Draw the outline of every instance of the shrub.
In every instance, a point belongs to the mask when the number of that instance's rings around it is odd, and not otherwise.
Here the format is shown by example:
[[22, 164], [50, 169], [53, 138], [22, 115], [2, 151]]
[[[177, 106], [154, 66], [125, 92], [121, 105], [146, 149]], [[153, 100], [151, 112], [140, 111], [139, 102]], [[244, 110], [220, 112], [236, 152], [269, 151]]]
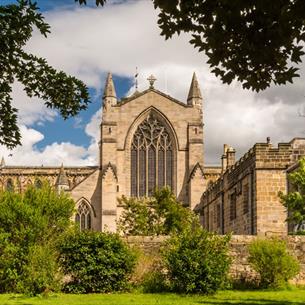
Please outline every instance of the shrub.
[[58, 285], [52, 286], [57, 282], [56, 278], [58, 274], [54, 264], [56, 259], [53, 255], [55, 252], [47, 252], [61, 235], [67, 230], [71, 223], [70, 219], [73, 213], [74, 207], [74, 202], [64, 193], [59, 194], [46, 183], [44, 183], [41, 188], [29, 187], [23, 194], [6, 191], [0, 192], [0, 292], [26, 292], [30, 294], [39, 294], [47, 290], [56, 290]]
[[170, 284], [167, 278], [166, 279], [166, 274], [161, 270], [157, 268], [157, 269], [151, 272], [152, 273], [147, 273], [143, 279], [142, 285], [142, 289], [144, 293], [159, 293], [166, 292], [170, 291]]
[[137, 252], [137, 263], [130, 282], [131, 282], [132, 286], [146, 293], [153, 293], [164, 292], [169, 290], [167, 281], [164, 270], [164, 265], [161, 258], [159, 251], [152, 251], [150, 254], [146, 253], [139, 249], [135, 248]]
[[166, 267], [168, 271], [168, 276], [173, 290], [182, 293], [203, 293], [207, 294], [214, 293], [219, 289], [223, 287], [226, 282], [230, 263], [230, 258], [228, 254], [228, 244], [230, 237], [216, 235], [206, 231], [197, 225], [196, 227], [187, 229], [178, 235], [172, 236], [167, 243], [163, 251], [163, 255]]
[[124, 196], [118, 200], [120, 205], [123, 206], [123, 211], [118, 223], [119, 230], [126, 235], [167, 235], [173, 233], [181, 232], [185, 227], [189, 225], [194, 221], [195, 217], [194, 213], [187, 208], [183, 207], [181, 203], [177, 201], [176, 197], [168, 187], [155, 191], [152, 197], [148, 198], [128, 198]]
[[122, 291], [128, 287], [128, 281], [135, 265], [136, 257], [133, 251], [129, 249], [127, 245], [123, 242], [117, 234], [88, 231], [74, 232], [66, 236], [60, 244], [60, 263], [65, 274], [69, 276], [70, 280], [65, 284], [64, 291], [74, 293], [92, 293], [103, 292]]
[[43, 246], [37, 245], [30, 247], [27, 263], [24, 267], [24, 271], [22, 275], [21, 279], [18, 284], [18, 291], [22, 292], [29, 295], [33, 295], [39, 292], [46, 293], [50, 291], [59, 291], [61, 284], [61, 277], [58, 270], [59, 270], [57, 260], [57, 254], [55, 250], [52, 245], [45, 245]]
[[263, 288], [279, 288], [287, 286], [288, 280], [292, 278], [298, 274], [300, 268], [297, 260], [292, 256], [288, 253], [286, 243], [283, 241], [276, 239], [259, 239], [252, 242], [249, 246], [249, 257], [248, 259], [250, 264], [253, 268], [260, 276], [260, 286]]

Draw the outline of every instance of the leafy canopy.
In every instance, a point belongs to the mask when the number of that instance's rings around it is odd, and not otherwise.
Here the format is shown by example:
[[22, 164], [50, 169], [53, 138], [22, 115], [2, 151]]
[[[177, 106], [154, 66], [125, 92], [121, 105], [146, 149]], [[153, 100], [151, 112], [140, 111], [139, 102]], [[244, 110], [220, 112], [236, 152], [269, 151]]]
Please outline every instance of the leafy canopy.
[[11, 95], [12, 89], [12, 85], [16, 79], [23, 84], [26, 94], [30, 97], [34, 96], [43, 99], [47, 107], [57, 109], [65, 119], [76, 114], [81, 110], [86, 109], [89, 100], [89, 96], [87, 88], [83, 82], [71, 76], [69, 76], [62, 71], [57, 71], [47, 64], [46, 60], [29, 53], [24, 50], [26, 44], [32, 36], [33, 30], [36, 28], [45, 38], [50, 31], [49, 25], [45, 23], [44, 18], [38, 11], [37, 5], [29, 0], [19, 0], [17, 4], [4, 5], [0, 5], [0, 144], [12, 148], [20, 144], [21, 137], [17, 117], [18, 110], [12, 106], [12, 100]]
[[[298, 66], [301, 62], [301, 56], [304, 55], [303, 46], [305, 39], [305, 0], [284, 0], [270, 1], [258, 0], [254, 1], [234, 0], [152, 0], [154, 7], [160, 11], [159, 15], [158, 24], [161, 29], [161, 35], [167, 39], [183, 32], [190, 33], [191, 37], [190, 44], [206, 55], [212, 72], [221, 79], [223, 83], [229, 84], [235, 79], [242, 83], [243, 88], [259, 91], [267, 88], [272, 84], [281, 85], [292, 81], [297, 76]], [[107, 0], [96, 0], [96, 5], [104, 5]], [[86, 4], [86, 0], [74, 0], [82, 4]]]
[[286, 208], [289, 212], [289, 217], [288, 215], [287, 221], [292, 221], [296, 226], [296, 231], [300, 231], [303, 224], [305, 224], [305, 157], [299, 161], [299, 166], [297, 170], [293, 173], [289, 174], [288, 179], [295, 191], [290, 192], [287, 194], [283, 194], [282, 192], [278, 193], [282, 203]]
[[124, 196], [118, 199], [119, 203], [123, 208], [123, 211], [119, 220], [118, 223], [119, 230], [126, 235], [166, 235], [177, 232], [181, 232], [186, 227], [190, 226], [195, 220], [195, 216], [192, 211], [187, 208], [183, 207], [181, 203], [177, 201], [176, 197], [168, 187], [155, 191], [152, 197], [146, 198], [147, 197], [139, 198], [128, 198]]

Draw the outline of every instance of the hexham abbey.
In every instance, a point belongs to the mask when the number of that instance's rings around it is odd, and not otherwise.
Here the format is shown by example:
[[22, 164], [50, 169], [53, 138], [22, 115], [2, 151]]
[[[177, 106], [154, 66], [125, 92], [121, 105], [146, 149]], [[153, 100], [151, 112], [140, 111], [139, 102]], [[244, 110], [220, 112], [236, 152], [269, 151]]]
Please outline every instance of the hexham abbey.
[[116, 230], [116, 222], [122, 210], [116, 199], [122, 195], [139, 197], [150, 196], [156, 187], [170, 186], [180, 202], [197, 212], [200, 216], [200, 221], [206, 229], [223, 234], [228, 232], [247, 235], [263, 235], [270, 233], [288, 234], [288, 229], [286, 222], [287, 212], [279, 201], [278, 192], [288, 190], [287, 174], [297, 168], [299, 158], [305, 155], [305, 139], [296, 138], [287, 143], [280, 143], [277, 147], [273, 147], [269, 140], [264, 143], [257, 143], [239, 160], [235, 161], [235, 149], [225, 144], [220, 167], [205, 165], [204, 156], [204, 126], [203, 113], [204, 103], [195, 73], [193, 77], [186, 102], [179, 101], [159, 91], [154, 88], [154, 78], [150, 76], [150, 87], [141, 93], [137, 91], [131, 96], [118, 101], [111, 73], [106, 81], [103, 99], [103, 109], [100, 135], [99, 166], [77, 167], [54, 167], [6, 166], [3, 158], [0, 167], [0, 188], [22, 191], [30, 184], [39, 185], [46, 179], [59, 190], [69, 192], [76, 203], [75, 219], [82, 229], [91, 228], [95, 230]]

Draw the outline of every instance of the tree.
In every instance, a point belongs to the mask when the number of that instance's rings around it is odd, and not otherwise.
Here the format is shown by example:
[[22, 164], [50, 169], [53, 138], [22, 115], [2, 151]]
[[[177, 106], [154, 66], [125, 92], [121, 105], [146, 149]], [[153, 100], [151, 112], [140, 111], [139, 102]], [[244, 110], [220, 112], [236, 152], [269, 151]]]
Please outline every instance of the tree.
[[119, 220], [118, 223], [119, 230], [123, 232], [126, 235], [167, 235], [173, 233], [182, 232], [184, 228], [188, 227], [194, 223], [197, 219], [193, 212], [187, 208], [183, 207], [181, 203], [177, 201], [176, 197], [168, 187], [155, 191], [152, 197], [148, 198], [128, 198], [124, 196], [118, 199], [119, 203], [123, 208], [123, 211]]
[[13, 82], [17, 80], [24, 85], [24, 89], [29, 97], [35, 96], [44, 100], [47, 107], [57, 109], [65, 119], [76, 114], [81, 110], [86, 109], [89, 100], [89, 96], [87, 88], [83, 82], [71, 76], [69, 76], [62, 71], [57, 71], [47, 64], [46, 60], [24, 51], [24, 47], [32, 35], [34, 28], [37, 28], [40, 33], [46, 37], [50, 30], [49, 24], [45, 23], [44, 18], [38, 11], [37, 5], [29, 0], [19, 0], [17, 4], [3, 5], [0, 6], [0, 144], [12, 148], [20, 144], [21, 137], [17, 121], [17, 114], [18, 110], [12, 106], [12, 100], [11, 95]]
[[40, 293], [46, 290], [54, 290], [57, 286], [57, 276], [58, 272], [56, 242], [71, 225], [71, 219], [74, 209], [74, 202], [67, 194], [63, 193], [58, 194], [50, 185], [44, 184], [41, 188], [29, 187], [23, 194], [6, 191], [0, 192], [0, 292], [26, 292], [32, 294]]
[[[161, 29], [161, 35], [167, 39], [183, 32], [190, 33], [192, 37], [189, 43], [207, 56], [211, 71], [225, 83], [229, 84], [235, 79], [242, 83], [243, 88], [259, 91], [268, 88], [272, 83], [280, 85], [292, 82], [293, 78], [299, 77], [297, 65], [301, 63], [301, 56], [304, 55], [303, 46], [305, 39], [305, 0], [277, 0], [276, 4], [272, 1], [265, 1], [259, 0], [249, 1], [237, 0], [233, 1], [227, 0], [152, 0], [155, 8], [160, 10], [158, 24]], [[96, 5], [104, 5], [107, 0], [96, 0]], [[82, 4], [86, 4], [86, 0], [75, 0]]]
[[292, 221], [296, 226], [296, 231], [302, 231], [302, 226], [305, 222], [305, 157], [299, 161], [299, 168], [293, 173], [289, 174], [288, 179], [295, 191], [290, 192], [287, 194], [283, 194], [283, 192], [280, 192], [279, 195], [282, 203], [288, 211], [289, 215], [286, 221]]

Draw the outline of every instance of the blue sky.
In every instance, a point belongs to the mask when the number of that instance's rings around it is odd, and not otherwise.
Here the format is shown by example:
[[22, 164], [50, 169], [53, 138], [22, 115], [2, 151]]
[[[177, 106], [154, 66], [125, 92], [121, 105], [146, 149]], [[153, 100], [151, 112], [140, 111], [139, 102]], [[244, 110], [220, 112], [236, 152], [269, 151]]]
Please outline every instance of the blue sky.
[[[304, 65], [301, 65], [300, 78], [292, 85], [273, 87], [259, 94], [245, 90], [235, 81], [230, 85], [224, 85], [210, 73], [205, 56], [188, 44], [189, 36], [182, 34], [166, 41], [160, 35], [160, 30], [157, 25], [157, 14], [150, 0], [113, 0], [103, 7], [96, 7], [93, 0], [88, 0], [89, 6], [80, 6], [72, 0], [36, 0], [51, 28], [51, 35], [46, 39], [35, 31], [26, 48], [29, 52], [45, 58], [53, 66], [84, 81], [89, 88], [92, 102], [86, 111], [82, 111], [77, 117], [64, 121], [57, 113], [46, 108], [41, 100], [27, 98], [20, 84], [14, 84], [13, 96], [14, 104], [19, 110], [19, 123], [23, 137], [23, 145], [13, 150], [13, 157], [7, 157], [11, 152], [0, 146], [0, 158], [3, 154], [8, 165], [58, 165], [62, 163], [69, 165], [97, 165], [101, 101], [105, 78], [108, 72], [112, 71], [118, 97], [120, 98], [133, 92], [133, 77], [137, 66], [139, 71], [139, 89], [144, 91], [148, 86], [147, 78], [151, 73], [157, 77], [156, 88], [185, 103], [193, 72], [196, 72], [204, 98], [203, 109], [205, 128], [204, 138], [205, 144], [205, 159], [207, 164], [219, 164], [224, 142], [235, 147], [239, 156], [246, 152], [255, 142], [263, 142], [270, 136], [273, 143], [290, 141], [294, 137], [305, 137], [304, 118], [298, 116], [298, 111], [305, 111]], [[14, 3], [14, 1], [3, 0], [1, 4]]]
[[[39, 149], [43, 149], [47, 145], [52, 143], [55, 141], [61, 142], [65, 142], [70, 141], [76, 145], [89, 146], [90, 142], [90, 138], [85, 132], [84, 128], [90, 121], [92, 117], [102, 106], [102, 97], [103, 91], [96, 92], [95, 88], [89, 88], [90, 98], [91, 96], [91, 102], [86, 110], [80, 112], [78, 116], [64, 120], [59, 115], [55, 117], [54, 121], [46, 121], [41, 127], [38, 123], [34, 124], [35, 129], [44, 134], [45, 138], [41, 141], [37, 143], [36, 147]], [[132, 79], [127, 77], [121, 77], [114, 75], [113, 79], [116, 84], [117, 95], [119, 99], [125, 96], [129, 89]], [[64, 130], [66, 132], [61, 132]]]

